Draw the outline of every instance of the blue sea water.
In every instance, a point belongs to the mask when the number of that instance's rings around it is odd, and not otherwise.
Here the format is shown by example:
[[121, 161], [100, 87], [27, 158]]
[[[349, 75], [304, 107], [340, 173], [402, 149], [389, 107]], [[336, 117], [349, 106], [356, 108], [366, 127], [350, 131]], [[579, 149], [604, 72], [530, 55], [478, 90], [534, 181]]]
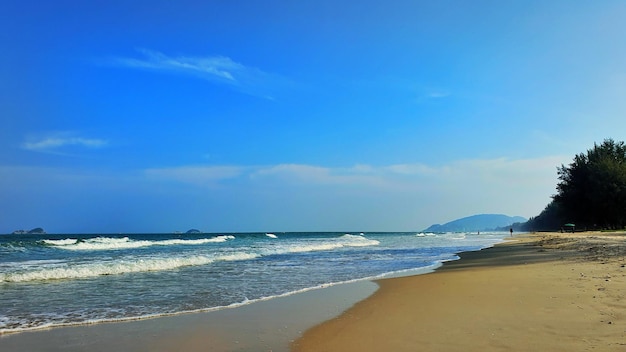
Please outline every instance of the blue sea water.
[[443, 234], [399, 233], [238, 233], [234, 234], [134, 234], [110, 235], [0, 235], [0, 334], [58, 326], [129, 320], [199, 311], [207, 311], [242, 305], [335, 284], [402, 274], [433, 269], [445, 261], [457, 259], [456, 253], [489, 247], [503, 240], [505, 233], [447, 233]]

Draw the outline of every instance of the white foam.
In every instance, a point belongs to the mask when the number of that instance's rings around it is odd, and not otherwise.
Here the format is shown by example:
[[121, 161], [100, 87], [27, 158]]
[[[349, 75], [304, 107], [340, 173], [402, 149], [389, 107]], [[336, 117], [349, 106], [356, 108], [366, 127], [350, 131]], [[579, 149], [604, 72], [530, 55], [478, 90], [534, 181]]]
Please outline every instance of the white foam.
[[280, 244], [281, 245], [263, 249], [262, 251], [263, 255], [298, 253], [322, 251], [329, 251], [346, 247], [354, 247], [375, 246], [380, 244], [380, 242], [376, 240], [371, 240], [362, 236], [346, 234], [338, 238], [320, 241], [314, 241], [303, 243]]
[[339, 243], [321, 243], [323, 244], [300, 245], [292, 245], [285, 247], [284, 253], [297, 253], [317, 251], [324, 251], [331, 250], [343, 247], [343, 245]]
[[210, 264], [216, 261], [230, 261], [247, 260], [256, 258], [259, 254], [240, 252], [215, 256], [195, 256], [164, 258], [143, 258], [125, 259], [87, 264], [82, 264], [55, 266], [11, 273], [0, 273], [0, 282], [22, 282], [46, 280], [75, 279], [90, 278], [105, 275], [116, 275], [132, 273], [170, 270], [188, 266], [197, 266]]
[[127, 237], [119, 238], [99, 237], [82, 240], [73, 239], [53, 240], [43, 240], [44, 243], [62, 249], [79, 251], [100, 250], [114, 250], [129, 249], [154, 246], [183, 245], [199, 245], [209, 243], [220, 243], [235, 239], [233, 235], [222, 235], [216, 237], [190, 240], [176, 239], [158, 241], [142, 240], [132, 240]]
[[266, 236], [270, 238], [276, 239], [277, 237], [275, 234], [271, 233], [266, 233]]
[[346, 234], [339, 238], [341, 240], [343, 245], [351, 247], [372, 246], [379, 245], [380, 243], [379, 241], [375, 240], [368, 239], [365, 237], [361, 235], [356, 235]]
[[55, 246], [64, 246], [74, 244], [78, 241], [78, 239], [74, 239], [68, 238], [69, 239], [55, 240], [49, 240], [47, 239], [43, 240], [44, 243]]
[[[0, 273], [0, 282], [22, 282], [42, 280], [77, 279], [95, 277], [105, 275], [117, 275], [129, 273], [170, 270], [188, 266], [208, 265], [215, 261], [232, 261], [253, 259], [264, 255], [298, 253], [318, 251], [329, 251], [345, 247], [377, 246], [380, 241], [368, 239], [362, 236], [346, 234], [338, 238], [304, 243], [294, 243], [256, 249], [250, 248], [246, 251], [210, 256], [202, 255], [183, 257], [144, 258], [130, 257], [87, 264], [73, 264], [63, 262], [40, 266], [20, 266], [17, 271]], [[229, 235], [206, 239], [188, 240], [176, 239], [161, 241], [141, 241], [131, 240], [127, 237], [117, 238], [98, 237], [83, 241], [75, 240], [73, 244], [70, 240], [49, 240], [45, 243], [53, 243], [60, 248], [74, 250], [104, 250], [137, 248], [147, 246], [164, 245], [194, 245], [213, 242], [223, 242], [236, 238]]]
[[175, 239], [162, 241], [152, 241], [152, 245], [196, 245], [210, 243], [219, 243], [224, 242], [235, 239], [235, 236], [229, 235], [223, 235], [212, 238], [209, 238], [190, 240]]

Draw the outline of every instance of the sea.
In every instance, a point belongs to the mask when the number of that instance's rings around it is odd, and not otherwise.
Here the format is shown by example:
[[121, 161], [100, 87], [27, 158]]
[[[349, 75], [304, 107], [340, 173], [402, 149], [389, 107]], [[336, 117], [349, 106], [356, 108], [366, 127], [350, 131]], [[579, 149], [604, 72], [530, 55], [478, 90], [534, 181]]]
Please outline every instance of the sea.
[[290, 233], [114, 234], [90, 235], [0, 235], [0, 334], [56, 327], [142, 319], [231, 308], [339, 284], [394, 276], [411, 275], [432, 271], [446, 261], [458, 259], [457, 253], [484, 249], [502, 241], [508, 233], [492, 232], [484, 233], [346, 232]]

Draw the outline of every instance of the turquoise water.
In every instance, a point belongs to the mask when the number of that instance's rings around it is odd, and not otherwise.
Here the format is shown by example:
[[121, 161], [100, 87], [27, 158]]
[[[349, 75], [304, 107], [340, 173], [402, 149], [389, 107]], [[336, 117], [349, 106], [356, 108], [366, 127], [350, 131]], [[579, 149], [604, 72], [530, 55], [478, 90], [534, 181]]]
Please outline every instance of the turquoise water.
[[241, 305], [335, 284], [426, 270], [446, 261], [456, 259], [456, 253], [489, 247], [507, 237], [506, 233], [483, 233], [479, 235], [466, 233], [428, 234], [403, 233], [300, 233], [166, 234], [79, 235], [0, 235], [0, 334], [56, 326], [84, 324], [107, 321], [119, 321], [198, 311], [206, 311]]

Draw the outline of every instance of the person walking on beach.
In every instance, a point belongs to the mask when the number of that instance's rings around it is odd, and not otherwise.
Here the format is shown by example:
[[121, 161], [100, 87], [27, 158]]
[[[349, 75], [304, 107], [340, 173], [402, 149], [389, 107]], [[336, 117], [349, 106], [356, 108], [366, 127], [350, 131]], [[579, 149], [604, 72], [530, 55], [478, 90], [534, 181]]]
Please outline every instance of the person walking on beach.
[[510, 236], [512, 237], [513, 230], [511, 226], [510, 231]]

